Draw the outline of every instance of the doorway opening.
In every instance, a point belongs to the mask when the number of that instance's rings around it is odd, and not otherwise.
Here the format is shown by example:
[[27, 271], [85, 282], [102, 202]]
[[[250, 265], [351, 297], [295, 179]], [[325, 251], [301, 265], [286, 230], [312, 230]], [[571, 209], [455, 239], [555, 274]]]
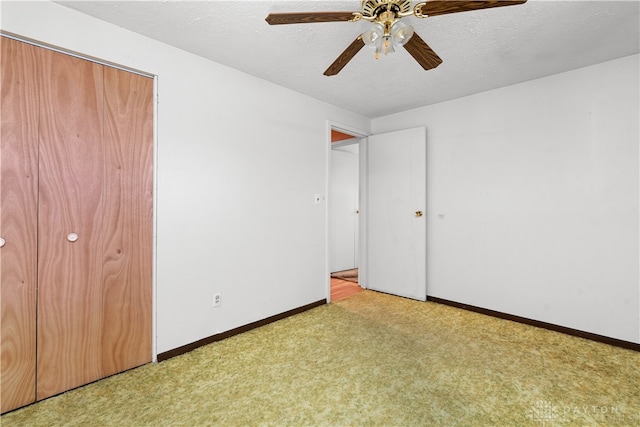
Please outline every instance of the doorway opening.
[[329, 262], [330, 284], [330, 301], [336, 301], [352, 295], [363, 290], [358, 281], [359, 269], [359, 246], [360, 154], [360, 142], [364, 135], [331, 125], [330, 140], [328, 193]]

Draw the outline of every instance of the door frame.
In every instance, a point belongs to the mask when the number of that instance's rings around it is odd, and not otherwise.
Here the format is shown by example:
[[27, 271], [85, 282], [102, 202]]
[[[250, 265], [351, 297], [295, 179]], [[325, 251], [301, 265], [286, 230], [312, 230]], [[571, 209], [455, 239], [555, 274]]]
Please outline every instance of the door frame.
[[[370, 135], [367, 131], [339, 123], [331, 120], [327, 120], [326, 125], [325, 176], [325, 194], [328, 196], [330, 187], [331, 169], [331, 152], [332, 148], [331, 135], [331, 129], [336, 130], [346, 134], [352, 135], [360, 140], [359, 142], [348, 140], [336, 144], [344, 145], [359, 144], [359, 206], [363, 206], [363, 191], [366, 187], [366, 162], [362, 161], [366, 158], [366, 146], [363, 142]], [[325, 280], [326, 298], [327, 304], [331, 302], [331, 272], [330, 262], [331, 258], [330, 231], [330, 222], [329, 217], [331, 200], [327, 197], [325, 197], [326, 202], [324, 207], [325, 213]], [[366, 222], [361, 215], [358, 222], [358, 231], [359, 271], [364, 270], [366, 257], [363, 239], [366, 238], [364, 230]], [[363, 281], [359, 275], [359, 283], [361, 287], [366, 288]]]

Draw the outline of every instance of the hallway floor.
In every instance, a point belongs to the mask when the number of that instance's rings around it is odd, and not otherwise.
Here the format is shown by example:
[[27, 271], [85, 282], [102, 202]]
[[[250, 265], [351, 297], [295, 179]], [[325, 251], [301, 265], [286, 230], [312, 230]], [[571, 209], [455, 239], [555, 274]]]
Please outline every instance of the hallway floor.
[[331, 302], [333, 302], [346, 298], [364, 290], [357, 283], [332, 277], [331, 280]]

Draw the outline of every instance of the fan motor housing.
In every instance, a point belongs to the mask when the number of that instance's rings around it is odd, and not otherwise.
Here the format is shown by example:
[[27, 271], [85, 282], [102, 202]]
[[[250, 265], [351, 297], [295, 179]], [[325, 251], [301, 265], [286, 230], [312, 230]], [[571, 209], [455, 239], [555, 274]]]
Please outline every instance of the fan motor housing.
[[400, 14], [406, 14], [411, 12], [411, 0], [362, 0], [362, 15], [371, 18], [375, 18], [382, 13], [386, 12], [390, 12], [397, 16]]

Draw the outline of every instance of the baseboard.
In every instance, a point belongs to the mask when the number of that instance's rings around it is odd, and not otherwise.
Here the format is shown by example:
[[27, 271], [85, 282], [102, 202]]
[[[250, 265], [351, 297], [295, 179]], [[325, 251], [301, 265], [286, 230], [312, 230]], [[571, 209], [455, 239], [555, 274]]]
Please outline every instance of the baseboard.
[[309, 310], [327, 303], [325, 299], [323, 299], [267, 318], [221, 333], [210, 336], [189, 344], [161, 353], [157, 354], [157, 361], [161, 362], [180, 355], [187, 353], [205, 345], [225, 339], [260, 327], [268, 324]]
[[640, 352], [640, 344], [583, 331], [527, 318], [492, 310], [452, 301], [435, 297], [427, 296], [427, 301], [431, 301], [437, 303], [467, 310], [499, 318], [550, 330], [615, 346]]

